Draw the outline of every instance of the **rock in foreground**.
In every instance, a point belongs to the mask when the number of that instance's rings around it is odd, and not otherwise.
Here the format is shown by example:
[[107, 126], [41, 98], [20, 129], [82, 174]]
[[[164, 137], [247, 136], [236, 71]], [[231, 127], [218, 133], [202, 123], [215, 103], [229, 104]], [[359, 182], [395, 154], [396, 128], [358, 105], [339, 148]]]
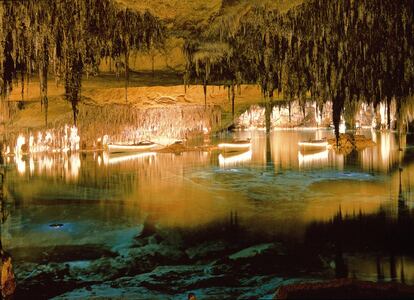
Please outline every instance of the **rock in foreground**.
[[313, 283], [307, 283], [286, 285], [279, 288], [276, 293], [274, 299], [402, 299], [414, 299], [414, 287], [403, 284], [395, 283], [378, 283], [354, 280], [352, 279], [337, 279], [332, 281]]

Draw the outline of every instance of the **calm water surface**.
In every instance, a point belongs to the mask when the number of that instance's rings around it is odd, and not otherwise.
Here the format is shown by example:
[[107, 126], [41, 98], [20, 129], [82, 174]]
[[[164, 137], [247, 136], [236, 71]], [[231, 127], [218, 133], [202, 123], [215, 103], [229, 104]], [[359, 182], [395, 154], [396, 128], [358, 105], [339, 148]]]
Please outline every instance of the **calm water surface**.
[[[203, 243], [209, 240], [214, 244], [217, 237], [216, 227], [235, 226], [244, 232], [240, 239], [247, 239], [252, 236], [260, 237], [252, 245], [276, 240], [290, 245], [295, 244], [305, 252], [307, 247], [323, 258], [320, 272], [314, 275], [303, 266], [303, 271], [278, 274], [286, 278], [345, 276], [371, 280], [393, 280], [414, 283], [414, 260], [410, 253], [413, 242], [408, 230], [413, 224], [411, 187], [414, 179], [414, 153], [410, 144], [410, 136], [399, 137], [396, 133], [363, 131], [376, 142], [377, 146], [344, 156], [331, 150], [314, 153], [300, 153], [297, 141], [333, 136], [330, 130], [304, 130], [300, 131], [276, 131], [267, 136], [262, 132], [240, 132], [233, 135], [242, 138], [251, 137], [252, 150], [244, 153], [188, 152], [180, 155], [165, 153], [152, 153], [128, 156], [100, 154], [61, 156], [38, 156], [8, 163], [5, 185], [8, 217], [2, 227], [2, 245], [15, 259], [16, 277], [28, 291], [33, 274], [28, 269], [39, 269], [52, 259], [59, 263], [93, 261], [96, 257], [77, 256], [76, 251], [87, 251], [89, 245], [127, 256], [145, 226], [171, 232], [203, 232]], [[232, 135], [203, 141], [214, 144], [224, 140], [232, 140]], [[65, 258], [56, 258], [56, 249], [70, 249]], [[183, 251], [192, 247], [191, 242], [180, 246]], [[80, 287], [63, 288], [61, 293]], [[332, 269], [332, 274], [327, 276], [325, 270]]]

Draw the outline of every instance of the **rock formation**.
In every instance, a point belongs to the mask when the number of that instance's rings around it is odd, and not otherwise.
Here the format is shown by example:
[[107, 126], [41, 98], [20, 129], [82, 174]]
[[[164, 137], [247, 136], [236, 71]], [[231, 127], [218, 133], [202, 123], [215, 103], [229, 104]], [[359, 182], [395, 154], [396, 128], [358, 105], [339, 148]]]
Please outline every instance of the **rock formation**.
[[354, 150], [360, 151], [368, 147], [374, 146], [376, 144], [372, 140], [362, 135], [348, 133], [344, 133], [346, 134], [340, 134], [338, 141], [334, 138], [328, 140], [329, 145], [331, 145], [337, 152], [345, 154], [348, 154]]

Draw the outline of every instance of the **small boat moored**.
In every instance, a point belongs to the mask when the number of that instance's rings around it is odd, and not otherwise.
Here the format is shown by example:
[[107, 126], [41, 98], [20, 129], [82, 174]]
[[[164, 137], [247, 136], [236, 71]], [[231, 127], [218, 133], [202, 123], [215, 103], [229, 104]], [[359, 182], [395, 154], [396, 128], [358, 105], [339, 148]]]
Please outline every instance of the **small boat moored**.
[[116, 152], [136, 152], [148, 150], [153, 148], [157, 145], [155, 143], [148, 141], [144, 141], [136, 144], [108, 144], [108, 148], [109, 152], [113, 153]]
[[251, 147], [251, 144], [250, 139], [246, 139], [248, 140], [237, 140], [232, 142], [224, 143], [220, 143], [218, 146], [219, 149], [223, 149], [226, 151], [241, 151], [247, 149]]

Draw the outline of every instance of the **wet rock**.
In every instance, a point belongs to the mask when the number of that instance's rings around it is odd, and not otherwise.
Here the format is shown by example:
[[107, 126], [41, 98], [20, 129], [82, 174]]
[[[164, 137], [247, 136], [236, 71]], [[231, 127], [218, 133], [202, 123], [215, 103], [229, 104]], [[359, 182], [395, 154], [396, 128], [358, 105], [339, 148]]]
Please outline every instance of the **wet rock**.
[[151, 271], [155, 268], [160, 265], [170, 265], [178, 263], [187, 262], [187, 258], [184, 252], [178, 248], [170, 245], [164, 242], [160, 243], [151, 243], [144, 246], [130, 249], [126, 254], [127, 259], [129, 263], [126, 263], [127, 269], [127, 274], [132, 275]]
[[138, 239], [145, 238], [155, 234], [157, 233], [157, 229], [153, 222], [150, 222], [146, 221], [142, 224], [142, 228], [140, 225], [140, 230], [139, 235], [135, 238]]
[[269, 243], [265, 244], [262, 244], [253, 246], [242, 250], [230, 255], [229, 257], [231, 260], [235, 260], [254, 257], [263, 253], [275, 247], [275, 243]]
[[189, 248], [185, 251], [189, 258], [190, 259], [203, 259], [208, 257], [212, 257], [216, 255], [224, 252], [228, 249], [226, 244], [222, 241], [214, 241], [210, 242], [206, 242], [198, 245], [194, 247]]
[[214, 261], [209, 265], [204, 268], [204, 273], [208, 274], [217, 275], [231, 272], [233, 268], [228, 258], [224, 258], [216, 261]]
[[19, 268], [20, 270], [15, 273], [19, 275], [17, 287], [15, 295], [17, 299], [32, 299], [35, 294], [37, 299], [47, 299], [65, 292], [79, 287], [86, 284], [78, 279], [70, 275], [70, 268], [68, 264], [56, 263], [51, 263], [49, 264], [40, 265], [32, 264], [25, 264]]
[[133, 286], [125, 288], [121, 288], [113, 287], [111, 283], [104, 283], [76, 289], [60, 295], [53, 299], [141, 299], [139, 300], [150, 299], [152, 300], [157, 299], [166, 299], [165, 294], [139, 286]]
[[72, 261], [89, 260], [104, 257], [116, 257], [115, 253], [98, 245], [64, 245], [44, 247], [21, 247], [10, 249], [10, 251], [14, 259], [18, 261], [33, 262], [42, 262], [46, 263], [53, 262], [63, 262]]
[[235, 287], [239, 286], [239, 282], [237, 278], [234, 274], [223, 274], [219, 275], [203, 275], [187, 277], [184, 281], [186, 282], [180, 282], [185, 288], [190, 290], [204, 288], [213, 287]]
[[70, 274], [72, 278], [76, 278], [81, 280], [85, 282], [98, 281], [104, 281], [119, 277], [121, 274], [125, 274], [128, 269], [128, 260], [124, 259], [121, 257], [114, 258], [103, 258], [91, 261], [87, 261], [75, 262], [70, 264]]
[[279, 277], [271, 276], [253, 276], [241, 281], [240, 284], [243, 286], [249, 287], [246, 292], [241, 295], [240, 299], [270, 299], [273, 297], [275, 288], [279, 286], [284, 283], [284, 279]]

